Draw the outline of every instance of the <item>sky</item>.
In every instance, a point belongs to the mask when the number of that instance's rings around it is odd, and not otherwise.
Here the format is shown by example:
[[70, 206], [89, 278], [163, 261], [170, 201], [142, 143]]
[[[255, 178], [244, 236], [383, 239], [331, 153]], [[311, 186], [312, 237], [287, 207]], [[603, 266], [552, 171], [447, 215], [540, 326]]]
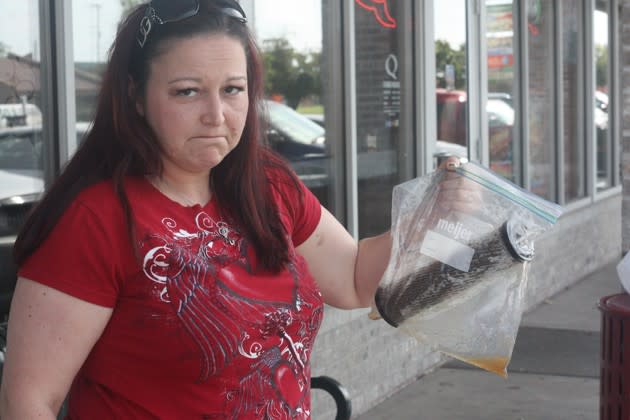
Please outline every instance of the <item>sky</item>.
[[466, 10], [464, 6], [465, 0], [437, 0], [434, 4], [434, 23], [435, 39], [447, 40], [452, 47], [457, 47], [465, 42], [466, 38]]
[[302, 51], [312, 50], [321, 51], [322, 40], [321, 0], [249, 0], [254, 2], [255, 8], [254, 14], [256, 23], [255, 25], [259, 39], [281, 37], [288, 39], [295, 48]]
[[[254, 0], [254, 16], [249, 19], [255, 21], [256, 32], [264, 38], [277, 37], [285, 37], [290, 40], [294, 47], [301, 50], [314, 49], [321, 50], [321, 0]], [[119, 0], [73, 0], [73, 29], [75, 33], [88, 34], [88, 36], [76, 37], [74, 42], [76, 61], [93, 61], [97, 56], [97, 44], [100, 48], [100, 59], [105, 60], [107, 50], [115, 34], [115, 29], [122, 12]], [[97, 9], [99, 14], [101, 33], [99, 42], [97, 42]], [[282, 10], [282, 15], [276, 12]]]
[[[259, 39], [278, 37], [286, 37], [296, 49], [303, 51], [320, 50], [322, 41], [321, 26], [321, 0], [241, 0], [248, 11], [254, 5], [253, 19]], [[104, 61], [114, 35], [117, 23], [121, 16], [121, 6], [119, 0], [72, 0], [75, 61]], [[36, 58], [39, 52], [38, 0], [0, 0], [0, 42], [9, 46], [10, 51], [22, 55], [33, 52]], [[436, 38], [449, 40], [455, 46], [465, 41], [465, 12], [463, 6], [466, 0], [437, 0], [435, 7], [435, 22]], [[597, 43], [605, 43], [607, 30], [605, 15], [601, 13], [595, 13], [595, 26], [600, 29], [595, 34]]]
[[36, 50], [39, 43], [39, 28], [36, 26], [37, 20], [38, 9], [36, 0], [22, 0], [18, 1], [4, 0], [0, 0], [0, 42], [5, 45], [9, 46], [10, 51], [23, 55]]
[[[288, 38], [296, 49], [304, 50], [320, 50], [322, 45], [321, 22], [321, 0], [242, 0], [242, 2], [254, 1], [254, 20], [259, 37], [266, 38], [283, 36]], [[121, 17], [122, 9], [118, 0], [72, 0], [73, 25], [75, 61], [103, 61], [114, 37], [117, 24]], [[8, 46], [12, 52], [22, 55], [34, 52], [37, 56], [39, 37], [37, 0], [0, 0], [0, 42]]]

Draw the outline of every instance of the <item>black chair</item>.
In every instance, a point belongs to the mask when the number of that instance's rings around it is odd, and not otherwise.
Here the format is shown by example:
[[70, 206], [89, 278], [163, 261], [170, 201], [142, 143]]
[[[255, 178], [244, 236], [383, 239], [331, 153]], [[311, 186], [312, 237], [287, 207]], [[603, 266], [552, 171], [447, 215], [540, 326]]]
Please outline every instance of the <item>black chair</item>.
[[311, 377], [311, 389], [321, 389], [329, 393], [334, 399], [337, 409], [337, 414], [334, 420], [349, 420], [351, 417], [351, 403], [348, 392], [339, 382], [332, 378], [327, 376]]

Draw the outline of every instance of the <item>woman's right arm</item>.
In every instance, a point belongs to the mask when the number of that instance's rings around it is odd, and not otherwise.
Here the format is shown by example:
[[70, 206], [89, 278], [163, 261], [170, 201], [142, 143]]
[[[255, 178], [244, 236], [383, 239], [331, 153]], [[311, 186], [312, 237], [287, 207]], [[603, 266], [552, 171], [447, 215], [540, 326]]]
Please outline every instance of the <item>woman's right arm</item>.
[[23, 278], [19, 278], [14, 293], [9, 318], [7, 341], [7, 349], [0, 390], [0, 416], [1, 420], [24, 419], [55, 419], [76, 374], [80, 368], [111, 317], [112, 309], [87, 302], [36, 282]]

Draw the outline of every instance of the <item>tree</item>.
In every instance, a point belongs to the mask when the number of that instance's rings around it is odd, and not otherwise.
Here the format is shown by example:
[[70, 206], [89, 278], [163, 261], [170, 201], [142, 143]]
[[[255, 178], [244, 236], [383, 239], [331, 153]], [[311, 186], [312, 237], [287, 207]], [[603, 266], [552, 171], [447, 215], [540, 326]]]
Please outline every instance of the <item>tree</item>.
[[295, 51], [287, 39], [283, 38], [275, 38], [263, 41], [263, 57], [266, 74], [265, 85], [265, 91], [267, 95], [280, 94], [286, 99], [287, 105], [295, 109], [304, 97], [313, 94], [319, 94], [321, 90], [320, 75], [320, 67], [321, 53], [302, 53]]
[[321, 94], [321, 52], [311, 52], [303, 54], [301, 53], [296, 53], [297, 67], [304, 73], [309, 75], [313, 83], [311, 91], [309, 94]]
[[4, 57], [8, 55], [9, 49], [7, 45], [1, 42], [0, 43], [0, 57]]
[[608, 86], [608, 49], [607, 45], [595, 45], [596, 73], [596, 86], [599, 87]]
[[444, 40], [436, 40], [435, 46], [436, 62], [436, 75], [443, 75], [438, 81], [438, 87], [446, 87], [446, 82], [444, 74], [445, 70], [447, 64], [453, 65], [455, 72], [455, 89], [461, 89], [466, 87], [466, 48], [465, 44], [461, 44], [458, 50], [453, 49], [448, 41]]
[[276, 38], [263, 41], [263, 59], [266, 73], [265, 90], [268, 94], [285, 93], [287, 92], [293, 64], [293, 59], [294, 51], [287, 39], [281, 38]]

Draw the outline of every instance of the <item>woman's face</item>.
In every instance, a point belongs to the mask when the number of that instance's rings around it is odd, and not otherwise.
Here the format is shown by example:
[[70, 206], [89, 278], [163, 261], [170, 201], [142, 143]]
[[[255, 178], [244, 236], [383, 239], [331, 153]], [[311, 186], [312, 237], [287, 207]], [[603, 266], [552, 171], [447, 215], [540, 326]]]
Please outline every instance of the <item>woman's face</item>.
[[208, 174], [210, 170], [221, 162], [228, 153], [236, 147], [243, 131], [248, 111], [247, 64], [244, 48], [238, 40], [221, 34], [206, 34], [168, 42], [165, 51], [151, 62], [144, 98], [137, 102], [137, 109], [152, 129], [162, 149], [162, 158], [165, 172], [184, 174]]

